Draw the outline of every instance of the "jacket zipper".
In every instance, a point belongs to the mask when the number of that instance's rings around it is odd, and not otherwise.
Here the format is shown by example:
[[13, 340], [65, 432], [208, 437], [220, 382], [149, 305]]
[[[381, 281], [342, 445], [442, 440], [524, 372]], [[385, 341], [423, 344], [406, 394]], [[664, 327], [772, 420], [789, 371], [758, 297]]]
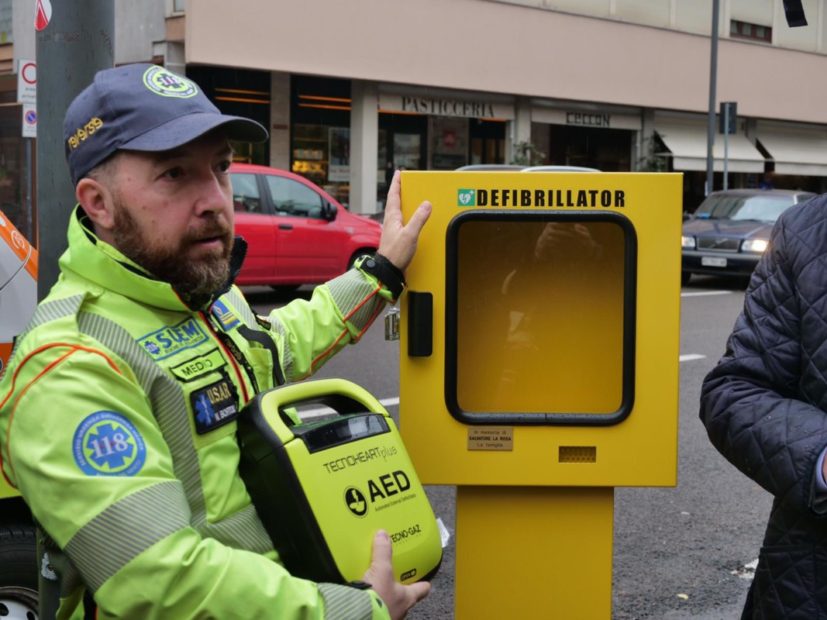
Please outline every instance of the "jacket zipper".
[[226, 356], [229, 360], [235, 372], [241, 387], [245, 405], [250, 399], [249, 394], [245, 382], [238, 364], [239, 362], [245, 365], [249, 380], [254, 390], [257, 391], [257, 382], [251, 368], [247, 368], [247, 363], [246, 359], [237, 360], [235, 355], [226, 344], [224, 340], [211, 323], [204, 311], [199, 311], [199, 314], [216, 340], [224, 351]]

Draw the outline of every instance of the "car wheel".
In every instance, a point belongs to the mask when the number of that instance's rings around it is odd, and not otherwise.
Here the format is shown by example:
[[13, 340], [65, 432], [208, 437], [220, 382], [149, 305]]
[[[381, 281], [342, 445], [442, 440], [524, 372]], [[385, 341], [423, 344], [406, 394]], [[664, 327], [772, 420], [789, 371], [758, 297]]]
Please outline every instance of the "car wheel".
[[681, 285], [684, 286], [688, 284], [691, 278], [692, 274], [689, 272], [682, 271], [681, 276]]
[[27, 526], [11, 526], [0, 528], [0, 618], [12, 620], [37, 620], [38, 612], [36, 541], [34, 528]]

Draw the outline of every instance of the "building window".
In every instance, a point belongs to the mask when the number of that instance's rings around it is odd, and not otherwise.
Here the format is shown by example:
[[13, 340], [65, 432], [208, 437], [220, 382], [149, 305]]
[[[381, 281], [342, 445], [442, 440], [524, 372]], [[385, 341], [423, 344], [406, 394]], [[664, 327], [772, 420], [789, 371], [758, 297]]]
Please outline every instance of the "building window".
[[173, 12], [177, 13], [181, 13], [185, 12], [185, 0], [173, 0]]
[[10, 43], [13, 42], [12, 13], [12, 0], [0, 0], [0, 44]]
[[772, 27], [766, 26], [735, 20], [731, 20], [730, 33], [730, 38], [744, 39], [772, 43]]

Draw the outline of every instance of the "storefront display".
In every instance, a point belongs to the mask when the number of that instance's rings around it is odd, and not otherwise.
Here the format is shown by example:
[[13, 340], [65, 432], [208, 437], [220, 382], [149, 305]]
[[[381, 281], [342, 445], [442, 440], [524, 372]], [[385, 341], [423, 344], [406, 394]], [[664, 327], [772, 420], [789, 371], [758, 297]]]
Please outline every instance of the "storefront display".
[[439, 170], [455, 170], [468, 162], [468, 120], [464, 118], [431, 116], [429, 120], [430, 150], [430, 169]]
[[291, 76], [291, 88], [290, 169], [319, 185], [345, 206], [349, 205], [350, 178], [350, 82], [346, 80], [325, 79], [308, 76]]

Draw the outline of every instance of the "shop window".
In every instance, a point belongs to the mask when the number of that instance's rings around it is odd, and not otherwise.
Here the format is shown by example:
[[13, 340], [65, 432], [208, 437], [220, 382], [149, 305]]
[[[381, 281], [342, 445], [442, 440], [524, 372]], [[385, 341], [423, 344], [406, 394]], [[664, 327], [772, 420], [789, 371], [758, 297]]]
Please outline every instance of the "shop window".
[[505, 122], [499, 121], [488, 121], [480, 119], [470, 119], [470, 164], [498, 164], [505, 163]]
[[438, 170], [454, 170], [466, 164], [468, 154], [469, 120], [464, 118], [429, 116], [430, 125], [429, 130], [431, 141], [431, 169]]
[[[187, 65], [187, 76], [195, 81], [211, 101], [224, 113], [253, 119], [267, 128], [270, 124], [270, 99], [271, 81], [269, 72], [191, 65]], [[231, 141], [234, 152], [234, 161], [264, 165], [269, 165], [269, 142], [257, 143]]]
[[592, 167], [604, 171], [631, 171], [631, 151], [632, 131], [613, 129], [577, 127], [561, 125], [549, 125], [549, 164]]
[[347, 207], [349, 200], [349, 185], [350, 177], [349, 157], [350, 133], [350, 81], [306, 76], [292, 76], [291, 81], [291, 171], [314, 182]]
[[266, 179], [272, 201], [277, 214], [321, 219], [323, 210], [322, 197], [317, 193], [302, 183], [291, 179], [274, 176], [267, 176]]
[[772, 43], [772, 27], [766, 26], [735, 20], [731, 20], [730, 29], [730, 34], [731, 38], [744, 39]]
[[428, 117], [424, 115], [410, 114], [397, 114], [390, 112], [380, 112], [379, 119], [378, 162], [378, 199], [383, 202], [386, 198], [388, 189], [395, 169], [416, 170], [426, 168], [426, 138], [428, 129]]

